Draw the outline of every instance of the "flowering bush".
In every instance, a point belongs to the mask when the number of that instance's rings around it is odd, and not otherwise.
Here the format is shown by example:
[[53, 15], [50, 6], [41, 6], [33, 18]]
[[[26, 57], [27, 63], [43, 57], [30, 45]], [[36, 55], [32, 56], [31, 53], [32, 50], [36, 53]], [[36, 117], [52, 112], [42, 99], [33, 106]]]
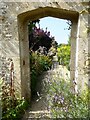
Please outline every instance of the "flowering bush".
[[[29, 37], [29, 48], [33, 50], [34, 51], [38, 50], [39, 48], [39, 46], [43, 46], [47, 48], [47, 51], [50, 49], [52, 41], [52, 38], [50, 34], [50, 31], [47, 31], [47, 27], [45, 31], [44, 30], [40, 28], [40, 26], [39, 21], [41, 20], [36, 20], [34, 21], [29, 21], [28, 25], [28, 29], [29, 35], [28, 33]], [[36, 23], [38, 23], [39, 27], [37, 27]]]
[[38, 53], [32, 52], [30, 56], [30, 63], [31, 77], [31, 90], [33, 95], [35, 92], [35, 88], [37, 84], [38, 80], [37, 82], [37, 77], [44, 71], [49, 70], [52, 64], [52, 60], [47, 56], [43, 54], [44, 55], [42, 55]]
[[62, 78], [53, 77], [51, 80], [47, 81], [47, 87], [46, 91], [47, 95], [47, 99], [49, 104], [49, 108], [51, 112], [51, 117], [54, 118], [74, 118], [72, 119], [77, 118], [86, 118], [90, 117], [88, 116], [90, 112], [90, 110], [88, 108], [88, 98], [90, 98], [89, 93], [87, 88], [87, 90], [82, 92], [83, 93], [78, 93], [78, 95], [73, 94], [71, 89], [70, 80], [66, 81]]

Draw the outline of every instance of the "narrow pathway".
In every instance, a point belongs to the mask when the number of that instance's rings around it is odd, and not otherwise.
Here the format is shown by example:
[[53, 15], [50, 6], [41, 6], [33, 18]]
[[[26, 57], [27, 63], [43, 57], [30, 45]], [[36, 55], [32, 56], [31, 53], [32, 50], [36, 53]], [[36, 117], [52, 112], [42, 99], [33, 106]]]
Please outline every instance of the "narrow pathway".
[[36, 120], [36, 118], [43, 118], [43, 120], [47, 118], [50, 118], [50, 114], [48, 102], [47, 98], [46, 89], [47, 88], [45, 82], [46, 81], [50, 81], [54, 75], [58, 77], [58, 78], [62, 78], [61, 77], [66, 79], [67, 81], [70, 77], [70, 74], [68, 70], [66, 69], [67, 68], [60, 65], [58, 65], [57, 68], [56, 68], [52, 70], [50, 70], [45, 72], [40, 76], [39, 77], [37, 80], [38, 80], [38, 83], [36, 88], [37, 94], [32, 100], [31, 102], [31, 106], [29, 110], [27, 110], [22, 120], [30, 120], [32, 118]]

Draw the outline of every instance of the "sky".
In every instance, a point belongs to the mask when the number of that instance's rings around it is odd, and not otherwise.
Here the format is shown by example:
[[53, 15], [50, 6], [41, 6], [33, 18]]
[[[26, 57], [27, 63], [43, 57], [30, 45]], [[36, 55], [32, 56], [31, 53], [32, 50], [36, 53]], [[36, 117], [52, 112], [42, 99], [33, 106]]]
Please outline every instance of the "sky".
[[60, 19], [52, 17], [45, 17], [41, 19], [40, 20], [40, 28], [42, 29], [43, 27], [43, 31], [44, 29], [45, 31], [47, 26], [47, 30], [50, 31], [50, 35], [54, 36], [56, 41], [59, 43], [57, 44], [63, 43], [67, 43], [68, 40], [70, 35], [70, 30], [66, 29], [68, 28], [68, 24], [67, 23], [66, 24], [67, 20]]

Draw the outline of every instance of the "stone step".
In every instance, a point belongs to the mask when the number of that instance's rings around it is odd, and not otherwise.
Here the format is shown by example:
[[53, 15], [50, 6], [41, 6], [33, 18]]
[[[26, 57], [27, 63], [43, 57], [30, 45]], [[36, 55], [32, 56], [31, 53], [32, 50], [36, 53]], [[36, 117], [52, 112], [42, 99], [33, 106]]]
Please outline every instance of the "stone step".
[[22, 120], [33, 120], [31, 119], [35, 120], [39, 118], [45, 120], [46, 120], [50, 118], [50, 112], [46, 110], [42, 110], [44, 111], [27, 111], [24, 116]]

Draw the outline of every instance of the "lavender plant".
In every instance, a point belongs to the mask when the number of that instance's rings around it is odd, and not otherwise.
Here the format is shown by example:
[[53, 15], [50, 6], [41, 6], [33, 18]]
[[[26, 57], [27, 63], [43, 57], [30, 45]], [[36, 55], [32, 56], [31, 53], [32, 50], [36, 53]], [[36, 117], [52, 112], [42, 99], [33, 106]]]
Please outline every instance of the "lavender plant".
[[73, 94], [71, 87], [70, 80], [67, 80], [67, 81], [62, 78], [61, 78], [58, 76], [55, 75], [51, 78], [53, 79], [47, 79], [49, 80], [44, 82], [46, 82], [47, 89], [46, 89], [48, 104], [49, 104], [49, 108], [51, 113], [51, 117], [54, 118], [74, 118], [72, 119], [77, 118], [87, 118], [88, 120], [89, 116], [89, 112], [90, 112], [88, 108], [88, 98], [89, 94], [88, 89], [79, 94], [79, 92], [77, 95]]

